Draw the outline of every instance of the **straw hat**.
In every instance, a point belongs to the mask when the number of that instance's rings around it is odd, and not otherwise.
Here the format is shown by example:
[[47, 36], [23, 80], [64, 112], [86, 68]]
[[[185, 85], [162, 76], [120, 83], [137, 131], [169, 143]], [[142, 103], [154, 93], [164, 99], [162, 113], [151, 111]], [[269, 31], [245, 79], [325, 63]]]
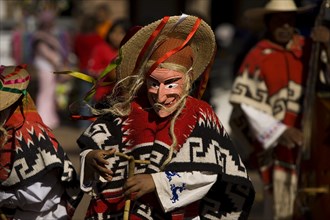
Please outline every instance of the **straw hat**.
[[0, 101], [1, 99], [0, 106], [0, 111], [1, 111], [7, 108], [16, 102], [21, 96], [21, 95], [26, 93], [26, 89], [28, 85], [30, 80], [30, 76], [26, 69], [25, 70], [26, 66], [22, 65], [23, 66], [5, 66], [1, 65], [0, 68]]
[[[195, 23], [199, 18], [197, 17], [183, 14], [182, 16], [171, 16], [166, 22], [164, 18], [156, 21], [150, 24], [145, 26], [136, 32], [121, 48], [122, 60], [117, 69], [117, 77], [119, 80], [136, 73], [133, 73], [136, 69], [144, 67], [145, 63], [150, 57], [154, 49], [167, 39], [172, 38], [178, 39], [184, 41], [194, 28]], [[193, 53], [192, 76], [193, 80], [196, 80], [203, 72], [211, 61], [216, 48], [215, 37], [213, 32], [209, 25], [205, 21], [201, 20], [200, 24], [192, 37], [186, 45], [191, 47]], [[156, 36], [152, 41], [148, 38], [152, 36]], [[163, 23], [164, 25], [163, 29], [159, 28]], [[159, 33], [157, 31], [161, 29]]]
[[264, 15], [272, 13], [281, 12], [291, 12], [304, 13], [310, 10], [316, 6], [313, 4], [308, 5], [301, 7], [297, 7], [294, 1], [295, 0], [270, 0], [264, 7], [260, 8], [255, 8], [247, 10], [244, 14], [248, 19], [255, 20], [262, 20], [264, 16]]

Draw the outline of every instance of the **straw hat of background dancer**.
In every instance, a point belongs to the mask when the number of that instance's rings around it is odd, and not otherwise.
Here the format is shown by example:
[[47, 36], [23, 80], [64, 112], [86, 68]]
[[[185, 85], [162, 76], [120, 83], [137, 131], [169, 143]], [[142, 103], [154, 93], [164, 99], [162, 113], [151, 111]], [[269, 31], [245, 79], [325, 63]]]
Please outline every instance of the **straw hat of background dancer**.
[[1, 65], [0, 68], [0, 101], [1, 99], [0, 106], [0, 111], [1, 111], [9, 107], [17, 101], [21, 96], [26, 94], [26, 90], [30, 80], [30, 76], [26, 69], [24, 65], [20, 66], [5, 66]]
[[262, 26], [263, 19], [266, 14], [274, 13], [279, 12], [295, 12], [298, 14], [304, 13], [308, 12], [316, 6], [315, 4], [311, 4], [300, 7], [299, 7], [295, 4], [294, 0], [270, 0], [264, 7], [260, 7], [249, 9], [243, 14], [247, 18], [246, 22], [254, 26]]

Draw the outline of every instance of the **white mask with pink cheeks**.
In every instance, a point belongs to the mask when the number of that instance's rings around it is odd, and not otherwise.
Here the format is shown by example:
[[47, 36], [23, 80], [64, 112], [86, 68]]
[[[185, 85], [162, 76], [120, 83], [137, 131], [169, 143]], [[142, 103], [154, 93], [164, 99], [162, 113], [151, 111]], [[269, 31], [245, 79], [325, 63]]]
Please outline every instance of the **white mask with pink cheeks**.
[[184, 85], [184, 78], [185, 74], [177, 71], [163, 68], [157, 68], [147, 77], [146, 81], [148, 94], [148, 99], [155, 112], [162, 118], [166, 117], [173, 113], [177, 108], [174, 107], [180, 99], [184, 91], [183, 87]]

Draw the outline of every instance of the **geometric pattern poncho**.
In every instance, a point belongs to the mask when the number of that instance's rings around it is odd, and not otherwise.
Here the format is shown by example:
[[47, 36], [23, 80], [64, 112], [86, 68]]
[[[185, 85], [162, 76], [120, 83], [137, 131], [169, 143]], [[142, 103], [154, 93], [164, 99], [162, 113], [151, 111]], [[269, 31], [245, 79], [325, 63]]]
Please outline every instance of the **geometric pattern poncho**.
[[81, 199], [83, 194], [79, 187], [79, 179], [74, 168], [72, 163], [69, 159], [49, 128], [43, 123], [37, 111], [33, 101], [28, 93], [22, 100], [20, 104], [7, 121], [4, 126], [7, 132], [8, 140], [2, 148], [0, 156], [0, 188], [5, 190], [7, 188], [14, 189], [41, 180], [46, 173], [54, 169], [58, 169], [61, 182], [64, 186], [65, 190], [65, 200], [69, 217], [72, 216]]
[[[258, 144], [255, 137], [250, 133], [246, 119], [240, 110], [238, 104], [244, 103], [268, 114], [284, 124], [291, 127], [301, 128], [303, 92], [308, 69], [310, 45], [303, 37], [296, 35], [293, 39], [288, 48], [283, 48], [266, 40], [261, 40], [248, 54], [241, 65], [239, 73], [234, 82], [231, 93], [230, 100], [234, 107], [230, 122], [233, 130], [238, 136], [247, 138], [252, 143], [255, 153], [259, 153], [264, 150]], [[295, 164], [296, 158], [296, 152], [289, 151], [285, 146], [278, 148], [279, 157], [277, 159], [285, 164]], [[267, 177], [271, 174], [265, 174], [265, 168], [262, 168], [264, 174], [263, 179], [266, 185], [271, 184], [271, 180]], [[271, 135], [271, 130], [264, 135]], [[294, 165], [291, 169], [295, 172]]]
[[270, 129], [257, 137], [251, 129], [249, 124], [239, 104], [246, 104], [271, 116], [281, 123], [294, 128], [301, 129], [303, 94], [307, 76], [310, 53], [310, 44], [306, 39], [299, 35], [295, 35], [290, 43], [284, 48], [265, 39], [257, 43], [250, 51], [245, 58], [236, 77], [231, 92], [230, 101], [233, 105], [233, 109], [230, 120], [230, 124], [232, 128], [232, 134], [239, 141], [246, 140], [245, 149], [241, 150], [250, 153], [250, 159], [259, 169], [265, 188], [269, 190], [274, 195], [274, 206], [278, 217], [284, 210], [291, 209], [287, 212], [293, 212], [293, 202], [297, 188], [297, 162], [299, 147], [290, 149], [286, 146], [276, 144], [265, 150], [259, 142], [272, 136], [273, 131]]
[[[106, 149], [115, 148], [117, 152], [121, 152], [141, 160], [149, 160], [151, 164], [135, 164], [135, 174], [144, 173], [166, 172], [207, 171], [218, 175], [217, 181], [203, 199], [199, 203], [198, 215], [203, 219], [247, 219], [254, 200], [255, 192], [244, 165], [234, 148], [228, 135], [212, 109], [206, 102], [188, 97], [185, 107], [175, 123], [175, 132], [178, 142], [178, 148], [175, 149], [170, 163], [163, 170], [159, 169], [167, 158], [172, 141], [169, 135], [169, 128], [170, 122], [168, 118], [159, 118], [145, 100], [137, 100], [132, 103], [132, 110], [129, 116], [123, 118], [108, 114], [98, 118], [78, 139], [78, 143], [82, 150], [91, 149]], [[120, 219], [123, 213], [124, 199], [122, 188], [128, 171], [128, 161], [120, 157], [113, 156], [110, 161], [113, 178], [111, 182], [97, 184], [97, 190], [91, 201], [86, 218], [91, 219], [97, 219], [101, 216], [108, 219]], [[164, 214], [154, 193], [150, 193], [133, 202], [130, 214], [131, 218], [146, 219], [167, 219], [170, 214]]]

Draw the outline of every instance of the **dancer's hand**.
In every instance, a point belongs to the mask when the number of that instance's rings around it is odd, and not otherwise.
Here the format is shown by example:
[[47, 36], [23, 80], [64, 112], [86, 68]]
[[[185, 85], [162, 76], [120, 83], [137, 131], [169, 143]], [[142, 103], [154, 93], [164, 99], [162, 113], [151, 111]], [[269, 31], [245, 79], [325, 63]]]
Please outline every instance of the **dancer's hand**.
[[291, 127], [290, 127], [286, 129], [280, 137], [279, 140], [279, 144], [286, 146], [289, 148], [293, 148], [296, 146], [297, 146], [301, 147], [303, 144], [303, 133], [299, 130], [295, 128]]
[[108, 181], [111, 181], [113, 172], [109, 169], [105, 167], [110, 163], [105, 159], [108, 157], [114, 154], [116, 150], [114, 149], [110, 149], [112, 150], [93, 150], [89, 152], [86, 156], [85, 161], [85, 172], [87, 171], [91, 176], [94, 172], [98, 172], [100, 176], [101, 176]]
[[325, 45], [329, 45], [330, 43], [330, 30], [325, 26], [317, 26], [312, 29], [312, 31], [311, 36], [314, 41], [324, 43]]
[[149, 174], [138, 174], [134, 176], [127, 179], [126, 184], [125, 182], [123, 189], [124, 189], [124, 193], [127, 197], [128, 196], [132, 193], [136, 193], [134, 199], [137, 199], [146, 194], [154, 191], [155, 189], [155, 184], [151, 175]]

